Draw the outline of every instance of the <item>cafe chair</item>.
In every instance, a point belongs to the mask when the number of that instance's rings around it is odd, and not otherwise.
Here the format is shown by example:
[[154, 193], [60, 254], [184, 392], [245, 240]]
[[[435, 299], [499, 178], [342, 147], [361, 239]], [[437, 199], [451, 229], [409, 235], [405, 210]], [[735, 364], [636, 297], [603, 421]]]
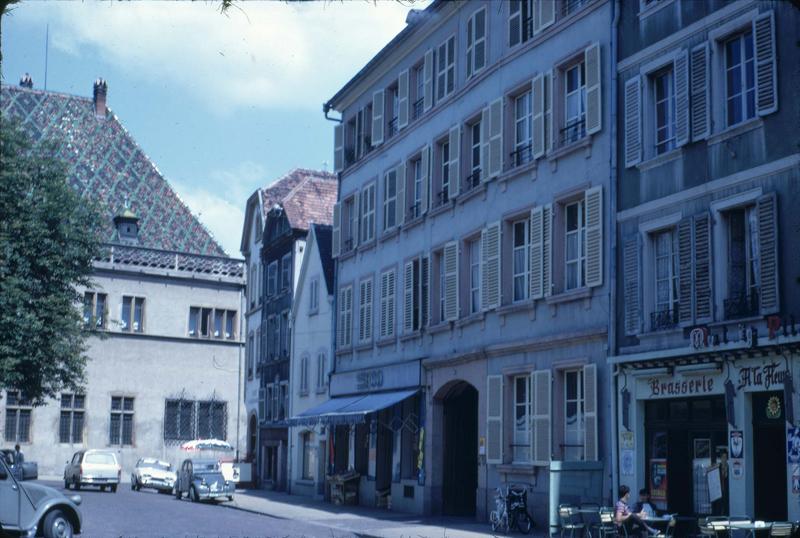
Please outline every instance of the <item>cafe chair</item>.
[[580, 515], [582, 523], [585, 525], [587, 537], [592, 538], [592, 530], [595, 529], [600, 522], [599, 511], [600, 513], [600, 506], [595, 503], [586, 503], [580, 505]]
[[578, 514], [576, 509], [574, 506], [566, 504], [561, 504], [558, 509], [561, 531], [561, 538], [568, 536], [571, 538], [575, 538], [576, 534], [579, 536], [585, 531], [586, 527], [583, 522], [577, 520], [576, 517]]
[[599, 508], [599, 522], [594, 526], [594, 530], [598, 538], [617, 538], [618, 534], [618, 528], [614, 520], [614, 511], [609, 508]]
[[677, 525], [677, 520], [675, 516], [676, 515], [672, 515], [669, 520], [666, 528], [664, 534], [666, 538], [673, 538], [675, 534], [675, 530]]
[[794, 524], [790, 522], [775, 522], [770, 525], [769, 537], [791, 537], [793, 533], [794, 528]]

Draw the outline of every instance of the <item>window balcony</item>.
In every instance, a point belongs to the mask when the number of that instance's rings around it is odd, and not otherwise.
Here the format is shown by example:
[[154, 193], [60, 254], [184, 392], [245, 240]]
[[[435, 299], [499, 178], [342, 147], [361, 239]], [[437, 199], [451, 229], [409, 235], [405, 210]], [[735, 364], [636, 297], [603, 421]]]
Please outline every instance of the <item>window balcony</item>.
[[414, 120], [415, 120], [422, 116], [424, 109], [424, 97], [421, 97], [413, 103], [412, 108], [412, 116]]
[[561, 16], [567, 16], [573, 13], [589, 2], [589, 0], [564, 0], [562, 4], [562, 9]]
[[578, 119], [572, 120], [566, 124], [564, 128], [560, 130], [560, 145], [565, 146], [583, 139], [586, 135], [585, 117], [581, 117]]
[[353, 250], [354, 244], [353, 238], [349, 238], [349, 239], [344, 240], [342, 246], [342, 252], [344, 253], [349, 252]]
[[355, 147], [346, 147], [344, 151], [345, 167], [352, 165], [356, 161], [355, 154]]
[[469, 192], [476, 188], [480, 185], [481, 181], [481, 170], [482, 169], [478, 168], [473, 171], [473, 173], [466, 177], [464, 181], [464, 193]]
[[421, 214], [421, 202], [417, 202], [409, 206], [406, 216], [406, 221], [410, 221], [418, 218]]
[[678, 323], [678, 305], [676, 305], [671, 309], [666, 309], [650, 313], [650, 326], [652, 331], [659, 331], [672, 329], [676, 327]]
[[525, 144], [527, 145], [518, 146], [515, 151], [510, 153], [510, 162], [511, 168], [521, 166], [530, 162], [533, 161], [532, 144]]
[[398, 130], [398, 117], [395, 116], [389, 121], [387, 131], [387, 139], [392, 137], [397, 134]]
[[449, 202], [449, 190], [446, 188], [437, 193], [437, 206], [440, 206], [445, 204]]
[[759, 296], [757, 291], [751, 294], [740, 294], [734, 295], [729, 298], [724, 300], [724, 311], [725, 319], [737, 319], [751, 317], [758, 315], [759, 311]]

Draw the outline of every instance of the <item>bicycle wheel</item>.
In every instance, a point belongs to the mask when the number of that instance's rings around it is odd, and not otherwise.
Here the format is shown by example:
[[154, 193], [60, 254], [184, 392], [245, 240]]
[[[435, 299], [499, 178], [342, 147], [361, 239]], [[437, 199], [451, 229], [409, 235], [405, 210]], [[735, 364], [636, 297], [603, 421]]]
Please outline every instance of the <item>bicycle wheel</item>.
[[532, 520], [528, 513], [525, 510], [517, 512], [515, 518], [517, 527], [521, 533], [525, 534], [529, 534], [532, 528]]

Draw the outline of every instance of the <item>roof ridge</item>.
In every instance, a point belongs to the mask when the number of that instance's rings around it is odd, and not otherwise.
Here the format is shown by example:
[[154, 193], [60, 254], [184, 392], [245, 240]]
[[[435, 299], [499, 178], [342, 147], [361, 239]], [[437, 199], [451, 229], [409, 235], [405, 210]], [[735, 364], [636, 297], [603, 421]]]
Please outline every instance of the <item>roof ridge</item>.
[[13, 84], [1, 83], [0, 86], [6, 89], [32, 93], [45, 94], [57, 96], [67, 97], [93, 102], [93, 97], [86, 96], [82, 95], [39, 88], [28, 88]]

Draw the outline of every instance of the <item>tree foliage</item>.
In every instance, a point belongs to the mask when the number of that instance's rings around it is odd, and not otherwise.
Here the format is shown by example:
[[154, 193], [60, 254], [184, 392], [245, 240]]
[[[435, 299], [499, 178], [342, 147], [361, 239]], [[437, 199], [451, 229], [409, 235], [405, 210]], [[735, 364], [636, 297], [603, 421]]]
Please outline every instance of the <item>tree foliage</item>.
[[85, 375], [87, 338], [91, 333], [83, 327], [77, 286], [90, 286], [93, 259], [101, 253], [100, 214], [97, 205], [81, 197], [68, 183], [65, 164], [53, 157], [53, 147], [46, 143], [35, 145], [16, 122], [0, 117], [0, 255], [0, 388], [20, 389], [37, 404], [63, 390], [80, 390]]

